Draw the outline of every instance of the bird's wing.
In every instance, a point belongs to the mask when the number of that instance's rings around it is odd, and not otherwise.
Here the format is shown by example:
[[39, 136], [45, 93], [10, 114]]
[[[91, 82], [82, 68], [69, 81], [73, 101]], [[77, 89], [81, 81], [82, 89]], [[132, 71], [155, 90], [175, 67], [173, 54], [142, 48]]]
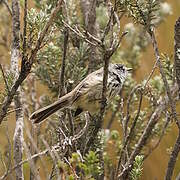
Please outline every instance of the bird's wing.
[[76, 100], [81, 97], [83, 94], [83, 96], [89, 98], [86, 96], [95, 96], [90, 98], [93, 100], [94, 98], [94, 100], [98, 98], [99, 98], [99, 94], [98, 93], [102, 91], [102, 72], [99, 70], [96, 71], [88, 75], [74, 90], [75, 90], [74, 99], [74, 101], [78, 101]]

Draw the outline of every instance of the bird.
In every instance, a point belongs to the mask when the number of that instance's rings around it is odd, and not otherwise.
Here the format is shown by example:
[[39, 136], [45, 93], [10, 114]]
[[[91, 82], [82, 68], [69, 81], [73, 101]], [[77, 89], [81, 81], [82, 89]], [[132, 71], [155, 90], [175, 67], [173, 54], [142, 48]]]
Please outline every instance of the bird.
[[[90, 115], [93, 115], [99, 111], [101, 106], [102, 93], [103, 85], [103, 75], [104, 69], [102, 66], [101, 68], [91, 73], [76, 86], [73, 90], [61, 97], [56, 101], [55, 102], [36, 111], [30, 116], [30, 120], [31, 120], [33, 124], [35, 124], [43, 122], [48, 117], [57, 111], [66, 108], [74, 109], [76, 111], [75, 112], [74, 116], [78, 116], [80, 114], [85, 111], [88, 111]], [[106, 96], [108, 104], [112, 99], [115, 96], [119, 93], [121, 89], [123, 84], [132, 68], [128, 68], [121, 64], [110, 63], [108, 69], [107, 90]]]

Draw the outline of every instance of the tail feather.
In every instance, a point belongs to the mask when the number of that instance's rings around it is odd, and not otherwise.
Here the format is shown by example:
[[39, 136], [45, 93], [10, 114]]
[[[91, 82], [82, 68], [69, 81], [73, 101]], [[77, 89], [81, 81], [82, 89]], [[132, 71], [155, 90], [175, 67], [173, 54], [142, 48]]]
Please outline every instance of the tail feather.
[[60, 109], [70, 106], [71, 103], [70, 98], [72, 96], [68, 96], [68, 94], [64, 96], [52, 104], [51, 104], [36, 111], [30, 116], [30, 120], [35, 124], [35, 123], [39, 123], [41, 122], [54, 113]]

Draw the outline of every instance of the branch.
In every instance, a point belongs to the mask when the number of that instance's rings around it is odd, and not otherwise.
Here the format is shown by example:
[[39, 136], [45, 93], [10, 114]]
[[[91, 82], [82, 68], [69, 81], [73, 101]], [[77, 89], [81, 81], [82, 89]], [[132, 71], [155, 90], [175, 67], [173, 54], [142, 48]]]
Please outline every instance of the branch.
[[103, 84], [102, 93], [101, 102], [101, 106], [97, 122], [96, 123], [94, 131], [93, 130], [92, 135], [89, 140], [87, 144], [87, 148], [89, 148], [93, 143], [95, 138], [93, 137], [96, 137], [99, 131], [102, 126], [104, 113], [105, 112], [106, 102], [107, 85], [108, 75], [108, 69], [110, 58], [107, 52], [104, 52], [103, 61], [104, 59], [103, 75]]
[[[152, 114], [145, 129], [138, 142], [135, 148], [130, 156], [130, 157], [123, 170], [118, 177], [121, 178], [126, 178], [127, 176], [127, 175], [131, 169], [135, 158], [141, 151], [144, 146], [147, 142], [147, 140], [149, 137], [152, 131], [152, 130], [158, 121], [161, 115], [166, 109], [170, 103], [169, 97], [167, 95], [163, 100], [161, 99], [157, 102], [160, 102], [158, 106]], [[170, 92], [171, 92], [172, 97], [173, 95], [174, 97], [178, 90], [176, 85], [175, 85]]]
[[126, 118], [123, 123], [123, 127], [124, 139], [126, 137], [127, 133], [128, 124], [130, 117], [130, 107], [131, 101], [133, 97], [133, 96], [140, 87], [141, 89], [141, 85], [138, 85], [134, 87], [130, 93], [127, 100], [127, 105], [126, 110], [127, 108], [126, 117]]
[[[85, 30], [86, 35], [84, 35], [76, 26], [75, 28], [71, 27], [68, 23], [62, 20], [62, 22], [66, 28], [67, 28], [75, 34], [84, 40], [91, 45], [96, 46], [97, 46], [101, 45], [101, 41], [100, 40], [96, 38], [92, 35], [89, 33], [88, 34]], [[87, 35], [92, 38], [93, 41], [95, 41], [95, 42], [91, 42], [87, 37]]]
[[0, 67], [2, 74], [5, 85], [8, 92], [8, 95], [10, 91], [9, 88], [8, 84], [4, 71], [2, 65], [0, 63]]
[[87, 130], [90, 119], [90, 117], [88, 113], [86, 111], [85, 116], [85, 122], [86, 120], [85, 125], [83, 128], [84, 129], [82, 129], [77, 133], [79, 134], [74, 135], [74, 138], [73, 136], [72, 141], [74, 141], [78, 139], [84, 135]]
[[59, 79], [59, 98], [65, 94], [65, 84], [64, 80], [65, 72], [65, 63], [67, 51], [68, 43], [69, 33], [67, 28], [65, 28], [64, 31], [64, 38], [63, 51], [63, 55], [62, 59], [60, 72]]
[[171, 119], [172, 118], [168, 115], [170, 114], [167, 114], [166, 120], [164, 124], [163, 128], [158, 140], [154, 146], [149, 150], [147, 154], [145, 154], [143, 159], [146, 160], [144, 159], [148, 158], [151, 153], [158, 147], [161, 142], [161, 141], [163, 138], [166, 132], [168, 126]]
[[12, 11], [8, 4], [9, 3], [5, 0], [2, 0], [2, 4], [3, 2], [6, 7], [10, 15], [11, 17], [12, 15]]
[[180, 129], [178, 135], [178, 136], [176, 140], [176, 142], [173, 148], [173, 152], [172, 150], [168, 164], [167, 170], [166, 171], [165, 180], [171, 180], [172, 178], [173, 172], [177, 159], [180, 149]]
[[60, 9], [62, 4], [63, 0], [59, 0], [57, 4], [57, 6], [52, 12], [48, 21], [45, 26], [45, 27], [40, 34], [39, 40], [38, 38], [35, 48], [31, 51], [30, 59], [29, 57], [28, 61], [22, 61], [21, 67], [21, 71], [17, 79], [13, 85], [8, 96], [5, 99], [2, 105], [0, 112], [0, 124], [1, 124], [3, 120], [7, 113], [7, 111], [17, 90], [18, 88], [26, 78], [30, 72], [32, 65], [34, 62], [38, 51], [45, 36], [46, 35], [49, 28], [52, 24], [54, 19], [55, 19], [56, 15]]
[[[37, 129], [32, 129], [30, 133], [30, 131], [28, 126], [26, 122], [25, 124], [26, 134], [29, 139], [31, 144], [30, 145], [30, 149], [34, 150], [30, 152], [32, 153], [31, 154], [39, 153], [40, 151], [37, 145], [38, 145], [37, 142], [37, 137], [34, 138], [33, 135], [34, 137], [34, 132], [32, 132], [32, 130], [34, 131]], [[45, 174], [46, 179], [48, 179], [48, 173], [46, 165], [42, 157], [40, 156], [39, 156], [43, 171], [44, 176]], [[37, 161], [37, 160], [35, 157], [34, 162], [35, 166]], [[31, 171], [30, 174], [31, 176]], [[32, 179], [34, 178], [33, 176]], [[30, 158], [29, 156], [28, 158]]]
[[33, 174], [33, 179], [38, 180], [40, 180], [41, 179], [39, 173], [39, 172], [36, 167], [34, 162], [31, 158], [31, 154], [29, 149], [26, 143], [24, 142], [26, 141], [23, 141], [23, 145], [25, 152], [25, 153], [29, 160], [30, 169], [32, 174]]
[[179, 100], [180, 98], [180, 16], [179, 18], [176, 22], [175, 27], [175, 34], [174, 38], [175, 42], [174, 51], [174, 61], [176, 74], [176, 78], [179, 89]]
[[[125, 120], [123, 129], [124, 137], [125, 140], [124, 140], [122, 149], [120, 153], [120, 158], [119, 156], [118, 164], [116, 172], [116, 178], [118, 175], [118, 173], [120, 169], [122, 159], [124, 151], [128, 145], [131, 138], [132, 138], [135, 127], [140, 114], [142, 104], [143, 94], [142, 90], [140, 90], [141, 86], [142, 85], [138, 85], [136, 86], [135, 87], [131, 92], [128, 98], [127, 107], [127, 111], [126, 120]], [[136, 91], [138, 91], [139, 89], [140, 94], [140, 98], [139, 102], [138, 109], [137, 113], [133, 121], [131, 122], [133, 122], [129, 132], [129, 134], [127, 134], [128, 122], [130, 118], [129, 114], [130, 104], [132, 97]]]
[[111, 127], [115, 119], [116, 115], [119, 111], [121, 112], [123, 104], [123, 100], [124, 99], [120, 98], [117, 103], [118, 104], [115, 111], [114, 110], [109, 121], [106, 127], [106, 129], [111, 129]]
[[22, 57], [22, 61], [25, 61], [21, 63], [25, 63], [25, 62], [27, 58], [28, 57], [24, 57], [26, 56], [26, 52], [27, 44], [26, 45], [27, 41], [26, 43], [27, 39], [27, 0], [25, 0], [24, 3], [24, 19], [22, 20], [24, 20], [23, 35], [23, 46]]
[[[100, 44], [98, 39], [97, 43], [101, 46], [103, 53], [103, 60], [104, 64], [103, 71], [103, 85], [102, 92], [101, 103], [101, 107], [99, 113], [98, 119], [96, 123], [95, 128], [87, 144], [88, 149], [93, 143], [95, 138], [93, 137], [96, 137], [99, 131], [102, 126], [104, 113], [105, 112], [106, 104], [106, 99], [107, 87], [108, 73], [108, 69], [111, 56], [112, 56], [119, 46], [123, 38], [127, 33], [128, 32], [123, 32], [118, 41], [116, 44], [117, 45], [112, 46], [112, 44], [109, 45], [109, 48], [105, 47], [104, 42], [101, 40]], [[110, 12], [113, 13], [113, 11]], [[111, 25], [111, 24], [112, 23], [108, 24]]]
[[[20, 49], [20, 9], [19, 0], [13, 0], [12, 3], [12, 36], [11, 55], [11, 72], [12, 72], [14, 76], [14, 80], [15, 82], [19, 74], [18, 63], [19, 65]], [[15, 165], [22, 161], [23, 149], [23, 138], [24, 114], [22, 100], [22, 96], [21, 98], [22, 93], [20, 88], [18, 89], [17, 90], [16, 95], [14, 99], [15, 109], [19, 109], [16, 112], [16, 125], [14, 133], [13, 142], [13, 153], [14, 163]], [[24, 167], [20, 166], [15, 170], [16, 178], [17, 179], [24, 179], [23, 168]]]
[[[175, 63], [176, 77], [179, 90], [178, 95], [179, 93], [179, 98], [180, 96], [180, 18], [179, 18], [176, 23], [175, 26], [175, 38], [174, 36], [175, 41], [175, 45], [174, 49], [175, 49], [174, 61]], [[165, 179], [168, 180], [170, 180], [172, 177], [174, 169], [176, 162], [180, 149], [180, 122], [177, 118], [176, 113], [175, 115], [175, 120], [178, 127], [179, 133], [176, 142], [172, 151], [170, 157], [168, 164], [168, 167], [167, 167]], [[174, 106], [173, 107], [174, 109]]]
[[14, 170], [20, 166], [21, 166], [31, 160], [38, 157], [46, 154], [49, 150], [50, 149], [45, 149], [45, 150], [40, 152], [40, 153], [35, 154], [28, 158], [20, 162], [13, 167], [11, 168], [13, 169], [11, 169], [6, 173], [2, 176], [1, 175], [0, 180], [8, 179], [7, 178], [8, 174], [12, 173]]
[[[94, 36], [97, 36], [96, 19], [96, 7], [97, 1], [95, 0], [81, 0], [80, 3], [81, 3], [81, 7], [83, 15], [84, 22], [87, 32]], [[97, 50], [95, 46], [91, 45], [90, 46], [90, 51], [88, 59], [88, 72], [92, 72], [96, 66], [97, 64], [98, 59], [97, 54]]]
[[[48, 143], [43, 137], [42, 135], [41, 138], [43, 142], [44, 146], [45, 144], [46, 149], [48, 149], [49, 155], [50, 155], [52, 159], [54, 164], [57, 166], [58, 166], [58, 162], [61, 162], [60, 158], [58, 154], [55, 149], [54, 150], [52, 146], [52, 152], [51, 149]], [[60, 172], [58, 168], [56, 168], [57, 178], [57, 180], [59, 176], [60, 178]]]
[[38, 51], [40, 48], [44, 38], [47, 34], [49, 28], [52, 24], [53, 23], [57, 13], [58, 13], [61, 7], [63, 0], [59, 0], [57, 3], [57, 6], [56, 7], [52, 12], [48, 21], [45, 26], [43, 30], [40, 34], [39, 39], [37, 41], [35, 48], [32, 50], [31, 55], [29, 59], [30, 65], [32, 65], [33, 64]]
[[152, 29], [149, 29], [149, 34], [150, 34], [153, 46], [156, 59], [157, 63], [158, 68], [159, 66], [160, 73], [162, 77], [163, 82], [166, 90], [167, 95], [169, 99], [171, 109], [172, 113], [172, 117], [174, 118], [177, 125], [180, 130], [180, 122], [177, 117], [176, 108], [175, 104], [170, 92], [170, 88], [166, 77], [163, 68], [160, 58], [160, 55], [157, 43], [154, 32], [154, 31], [153, 27]]
[[147, 85], [149, 82], [149, 81], [152, 77], [154, 73], [156, 68], [157, 68], [157, 60], [154, 64], [154, 65], [151, 72], [150, 73], [145, 83], [143, 88], [145, 89]]

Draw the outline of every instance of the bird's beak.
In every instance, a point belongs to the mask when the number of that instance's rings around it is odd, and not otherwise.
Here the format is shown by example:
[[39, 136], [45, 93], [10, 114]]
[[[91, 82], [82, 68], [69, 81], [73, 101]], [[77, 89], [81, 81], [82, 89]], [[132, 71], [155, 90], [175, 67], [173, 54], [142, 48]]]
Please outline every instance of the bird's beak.
[[131, 68], [127, 68], [128, 73], [129, 72], [132, 72], [133, 69]]

